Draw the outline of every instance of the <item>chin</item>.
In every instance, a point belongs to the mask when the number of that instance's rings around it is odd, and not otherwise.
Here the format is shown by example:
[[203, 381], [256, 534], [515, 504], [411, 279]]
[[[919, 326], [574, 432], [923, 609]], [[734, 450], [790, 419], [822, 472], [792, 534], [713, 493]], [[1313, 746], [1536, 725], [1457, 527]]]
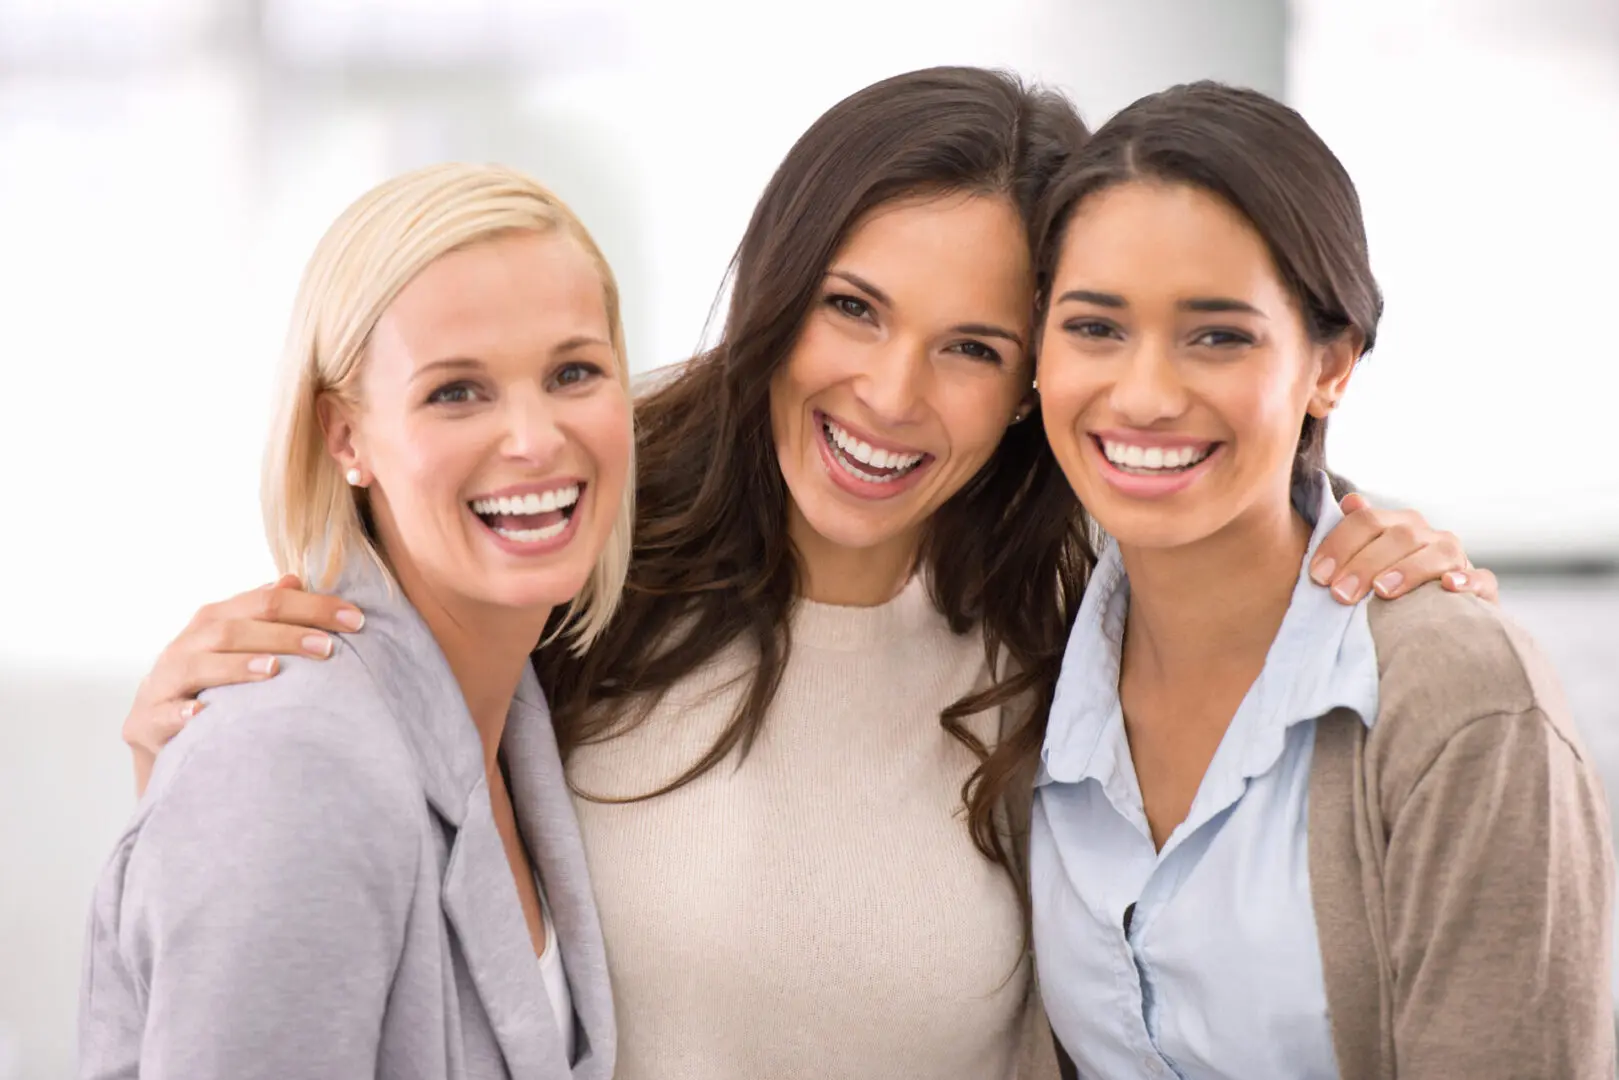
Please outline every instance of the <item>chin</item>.
[[1127, 521], [1117, 529], [1103, 528], [1123, 548], [1147, 550], [1169, 550], [1189, 546], [1207, 538], [1212, 532], [1176, 522]]
[[898, 519], [902, 516], [883, 513], [865, 514], [837, 504], [833, 499], [818, 499], [813, 503], [799, 502], [800, 512], [812, 531], [828, 543], [844, 549], [861, 550], [877, 547], [892, 540], [906, 531], [908, 523]]
[[543, 571], [495, 575], [482, 590], [481, 600], [488, 605], [519, 611], [562, 607], [572, 602], [584, 589], [593, 566], [581, 568], [549, 568]]

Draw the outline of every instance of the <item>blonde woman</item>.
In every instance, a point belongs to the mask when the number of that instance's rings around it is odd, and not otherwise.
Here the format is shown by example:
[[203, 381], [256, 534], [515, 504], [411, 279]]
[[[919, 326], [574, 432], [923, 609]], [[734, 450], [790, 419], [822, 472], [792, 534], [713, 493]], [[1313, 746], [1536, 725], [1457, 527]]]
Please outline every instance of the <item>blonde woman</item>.
[[170, 745], [95, 894], [82, 996], [81, 1075], [88, 1077], [573, 1077], [605, 1080], [614, 1072], [615, 1030], [600, 928], [549, 715], [529, 661], [553, 610], [569, 606], [568, 638], [545, 648], [583, 648], [612, 615], [627, 567], [632, 489], [631, 412], [615, 281], [596, 245], [569, 210], [535, 182], [507, 169], [444, 165], [381, 184], [348, 209], [317, 246], [295, 305], [279, 416], [267, 449], [263, 495], [267, 533], [278, 565], [313, 587], [364, 603], [366, 634], [336, 638], [326, 663], [289, 661], [278, 680], [212, 691], [209, 710]]

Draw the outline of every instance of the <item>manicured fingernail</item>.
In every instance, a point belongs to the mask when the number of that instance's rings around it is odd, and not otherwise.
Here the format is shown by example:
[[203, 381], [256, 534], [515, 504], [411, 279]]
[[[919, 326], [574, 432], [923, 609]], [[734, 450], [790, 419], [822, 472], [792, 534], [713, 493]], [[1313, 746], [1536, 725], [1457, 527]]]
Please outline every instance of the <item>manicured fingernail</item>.
[[363, 627], [365, 620], [364, 614], [357, 609], [349, 608], [344, 608], [339, 610], [335, 617], [337, 622], [342, 626], [351, 631], [358, 631]]
[[323, 658], [330, 657], [333, 646], [331, 638], [324, 634], [308, 634], [303, 638], [301, 644], [303, 649], [312, 656]]
[[1358, 577], [1354, 575], [1348, 575], [1332, 586], [1332, 593], [1345, 603], [1349, 603], [1354, 601], [1359, 585]]
[[272, 675], [276, 668], [276, 658], [272, 656], [258, 656], [249, 661], [248, 666], [249, 671], [256, 674], [265, 675]]
[[1379, 576], [1374, 582], [1374, 587], [1378, 592], [1380, 596], [1388, 597], [1404, 582], [1403, 573], [1391, 570]]
[[1327, 558], [1317, 560], [1312, 566], [1310, 573], [1313, 580], [1320, 585], [1325, 585], [1329, 582], [1336, 567], [1335, 559]]
[[1465, 587], [1468, 579], [1466, 573], [1456, 571], [1445, 574], [1446, 583], [1453, 589], [1461, 589]]
[[188, 721], [194, 717], [200, 710], [203, 704], [200, 701], [193, 699], [182, 706], [181, 713], [182, 718]]

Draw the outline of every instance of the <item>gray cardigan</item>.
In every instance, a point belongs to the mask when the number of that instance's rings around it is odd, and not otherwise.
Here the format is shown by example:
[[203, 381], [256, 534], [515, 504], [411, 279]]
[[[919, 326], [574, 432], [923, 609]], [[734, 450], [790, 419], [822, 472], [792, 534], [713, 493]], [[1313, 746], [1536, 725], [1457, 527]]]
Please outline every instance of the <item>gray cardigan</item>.
[[445, 659], [414, 609], [373, 567], [352, 567], [337, 590], [368, 613], [365, 632], [341, 639], [328, 661], [289, 661], [276, 679], [210, 692], [206, 709], [161, 754], [148, 791], [118, 843], [95, 892], [82, 980], [79, 1075], [89, 1078], [405, 1078], [429, 1080], [518, 1077], [610, 1080], [617, 1038], [603, 946], [579, 831], [546, 707], [531, 669], [525, 672], [501, 744], [517, 821], [544, 888], [573, 997], [578, 1053], [570, 1070], [492, 813], [479, 738]]

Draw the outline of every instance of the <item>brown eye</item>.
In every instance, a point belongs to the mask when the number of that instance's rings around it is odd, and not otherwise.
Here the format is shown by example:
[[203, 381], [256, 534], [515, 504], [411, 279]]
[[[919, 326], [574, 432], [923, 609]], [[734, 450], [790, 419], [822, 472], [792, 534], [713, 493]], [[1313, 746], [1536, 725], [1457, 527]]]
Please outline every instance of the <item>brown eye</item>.
[[853, 319], [867, 319], [871, 313], [871, 306], [860, 298], [848, 295], [838, 294], [827, 297], [826, 302], [842, 314]]
[[956, 347], [962, 354], [978, 360], [997, 365], [1002, 364], [1002, 357], [998, 351], [984, 343], [979, 341], [970, 340], [962, 342]]
[[1247, 334], [1234, 330], [1214, 328], [1202, 331], [1192, 340], [1194, 345], [1212, 348], [1228, 348], [1253, 344], [1253, 339]]
[[1104, 321], [1093, 319], [1074, 319], [1063, 324], [1064, 331], [1077, 337], [1095, 339], [1103, 339], [1119, 336], [1116, 327]]

